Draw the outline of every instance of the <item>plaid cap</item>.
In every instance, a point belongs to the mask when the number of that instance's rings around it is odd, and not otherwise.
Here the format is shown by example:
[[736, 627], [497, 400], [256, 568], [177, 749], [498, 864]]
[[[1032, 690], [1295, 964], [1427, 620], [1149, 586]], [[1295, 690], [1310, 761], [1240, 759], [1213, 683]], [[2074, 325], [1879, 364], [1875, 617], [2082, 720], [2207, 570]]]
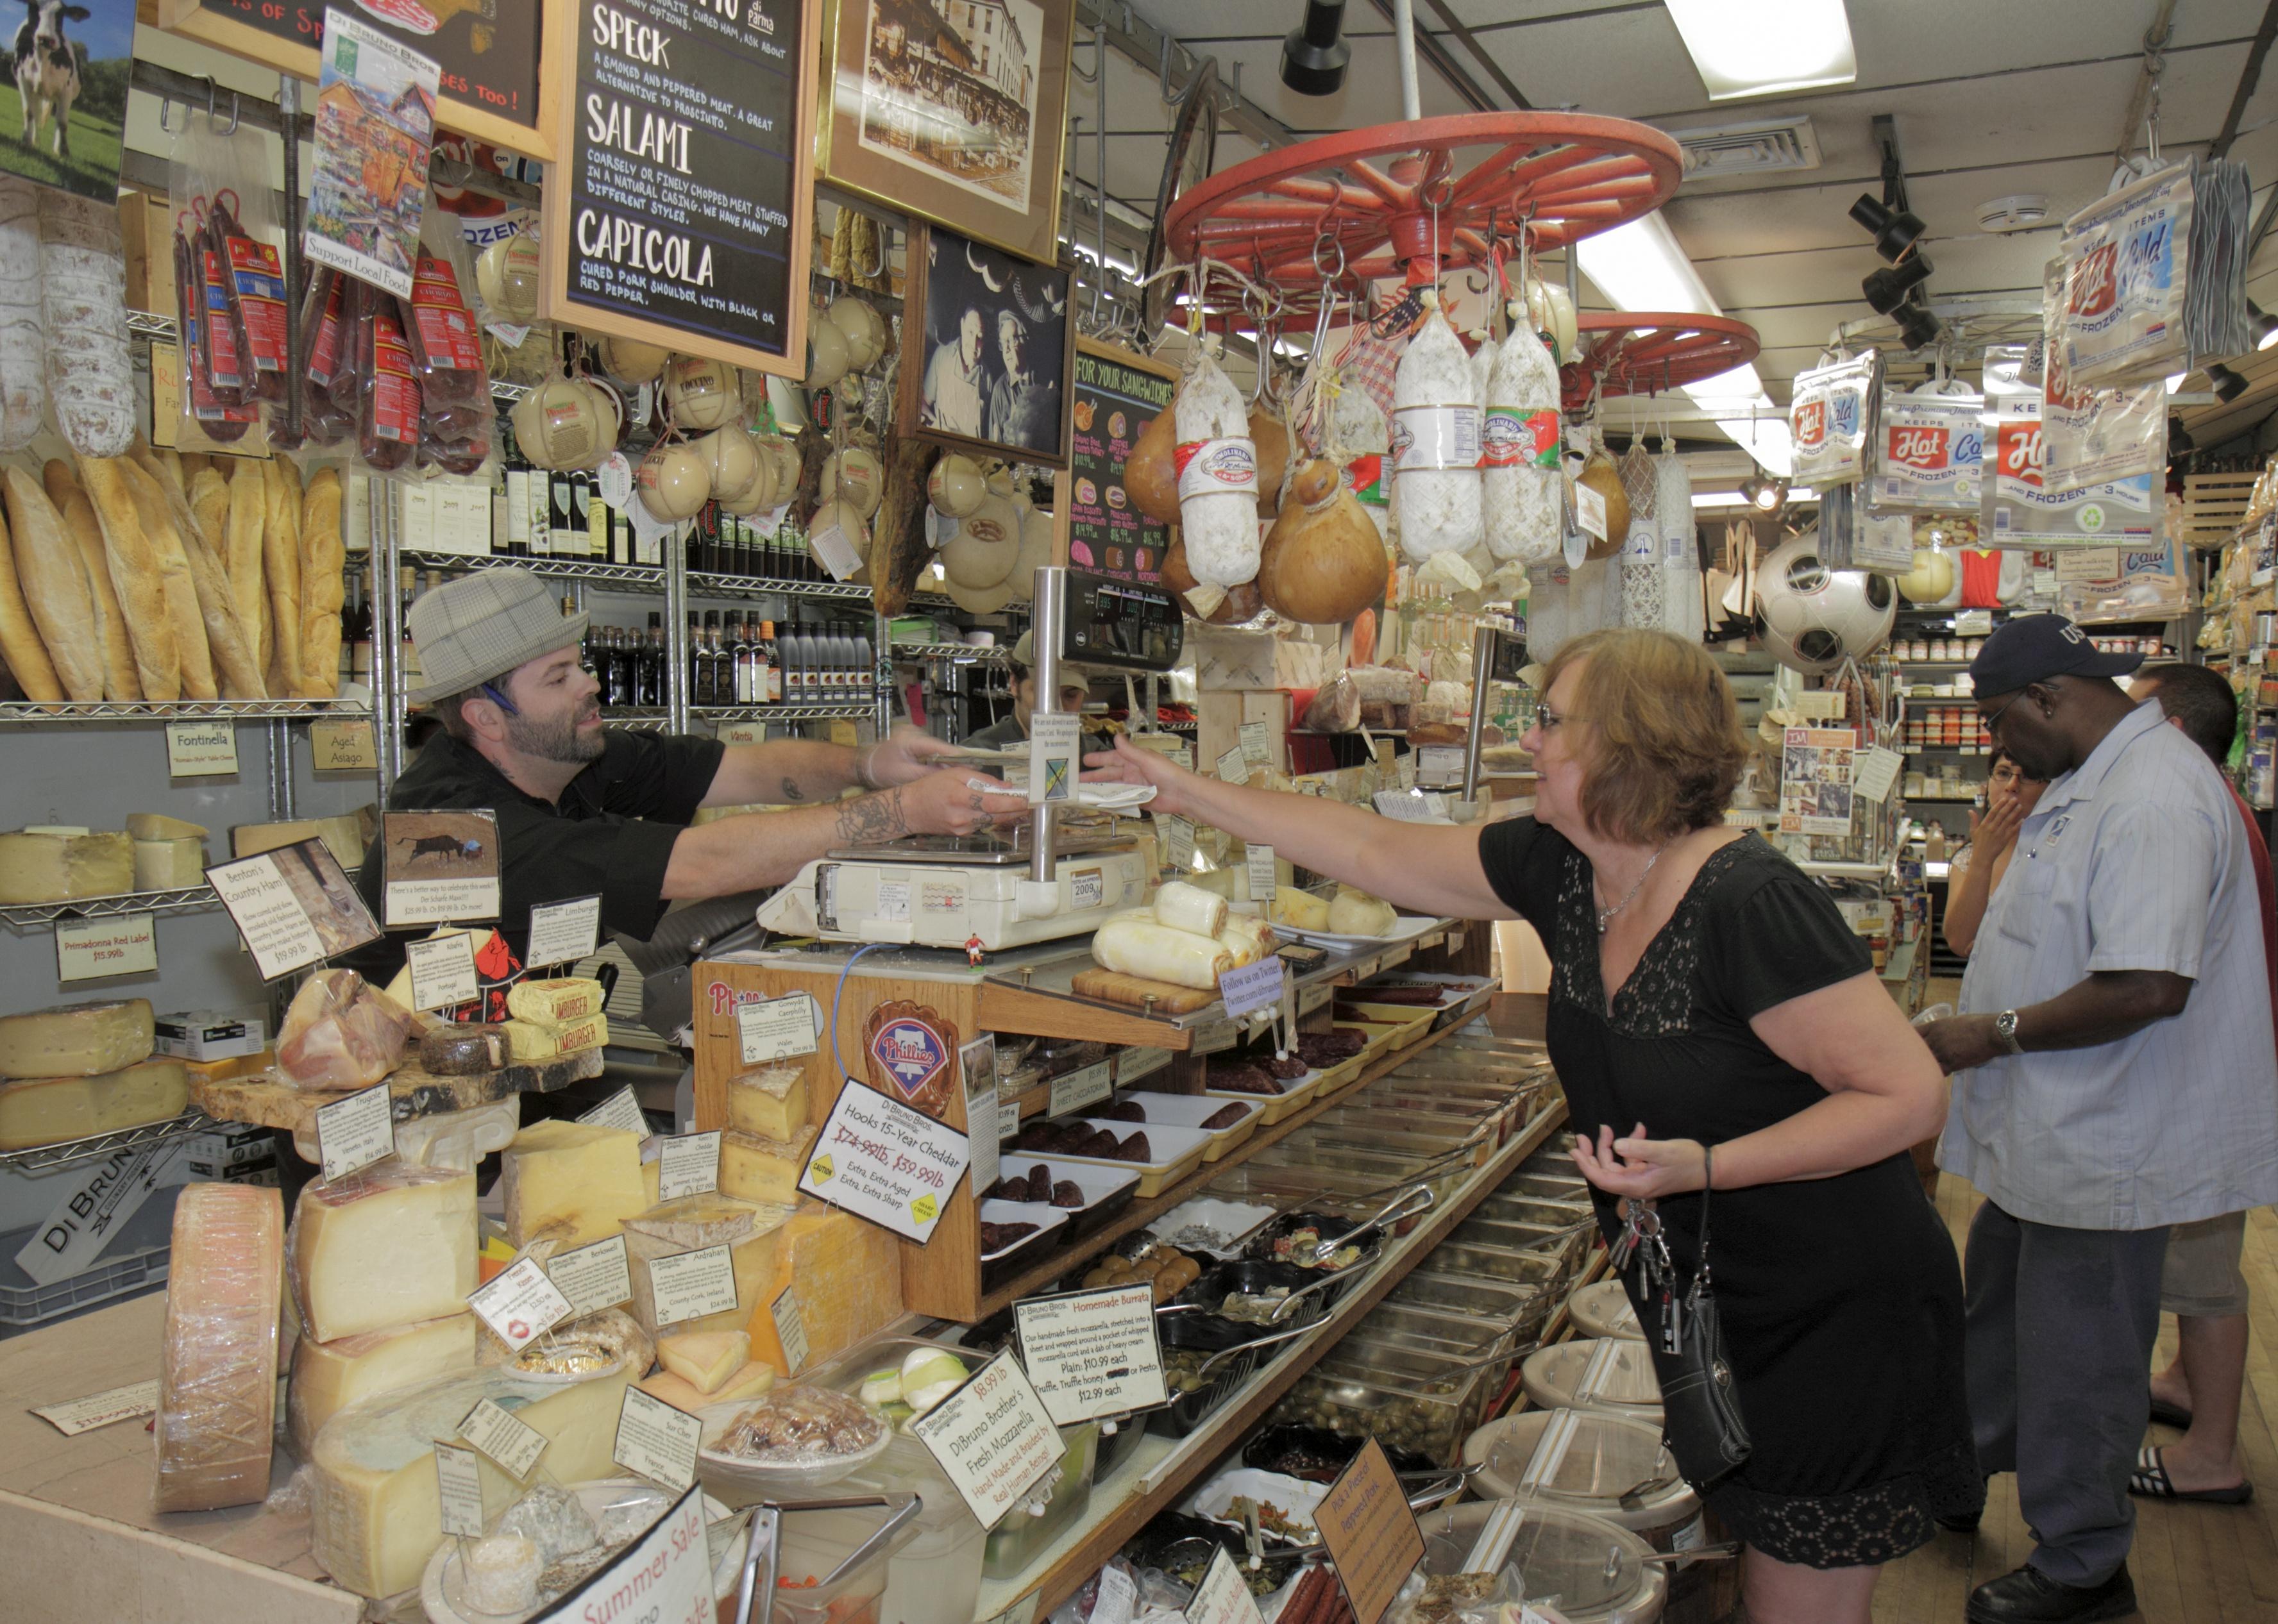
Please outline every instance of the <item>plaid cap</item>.
[[553, 594], [538, 576], [517, 566], [477, 571], [423, 593], [411, 606], [406, 621], [420, 660], [426, 683], [408, 695], [412, 703], [423, 705], [472, 690], [533, 660], [581, 642], [590, 617], [582, 612], [565, 616]]

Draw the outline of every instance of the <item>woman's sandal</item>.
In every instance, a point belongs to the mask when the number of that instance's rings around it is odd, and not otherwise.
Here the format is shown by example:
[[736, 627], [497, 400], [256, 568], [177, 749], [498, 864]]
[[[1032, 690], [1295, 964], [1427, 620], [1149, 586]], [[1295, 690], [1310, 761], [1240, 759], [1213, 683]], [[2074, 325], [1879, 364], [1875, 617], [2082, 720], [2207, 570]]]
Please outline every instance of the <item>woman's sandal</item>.
[[2253, 1498], [2253, 1485], [2244, 1482], [2224, 1488], [2189, 1491], [2177, 1490], [2164, 1467], [2162, 1448], [2147, 1445], [2139, 1450], [2137, 1469], [2130, 1475], [2129, 1492], [2144, 1498], [2228, 1505], [2244, 1505]]

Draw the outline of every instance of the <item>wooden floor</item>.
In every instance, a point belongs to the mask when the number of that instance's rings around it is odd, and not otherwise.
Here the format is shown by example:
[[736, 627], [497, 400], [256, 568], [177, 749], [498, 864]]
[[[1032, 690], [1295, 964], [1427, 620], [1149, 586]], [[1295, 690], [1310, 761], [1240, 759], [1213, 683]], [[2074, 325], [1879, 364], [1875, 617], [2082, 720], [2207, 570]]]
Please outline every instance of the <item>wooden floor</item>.
[[[2143, 1618], [2150, 1624], [2272, 1624], [2278, 1620], [2278, 1215], [2267, 1208], [2250, 1214], [2244, 1267], [2251, 1295], [2251, 1341], [2243, 1405], [2242, 1444], [2257, 1500], [2239, 1507], [2137, 1500], [2138, 1521], [2129, 1565]], [[1876, 1624], [1957, 1624], [1971, 1589], [2022, 1564], [2034, 1548], [2018, 1512], [2014, 1475], [1992, 1479], [1985, 1517], [1975, 1537], [1941, 1532], [1931, 1544], [1885, 1569], [1874, 1601]], [[1949, 1174], [1941, 1179], [1938, 1205], [1959, 1246], [1981, 1197]], [[2174, 1355], [2175, 1321], [2164, 1318], [2158, 1358], [2162, 1366]], [[2151, 1442], [2167, 1441], [2177, 1436], [2171, 1428], [2153, 1427]]]

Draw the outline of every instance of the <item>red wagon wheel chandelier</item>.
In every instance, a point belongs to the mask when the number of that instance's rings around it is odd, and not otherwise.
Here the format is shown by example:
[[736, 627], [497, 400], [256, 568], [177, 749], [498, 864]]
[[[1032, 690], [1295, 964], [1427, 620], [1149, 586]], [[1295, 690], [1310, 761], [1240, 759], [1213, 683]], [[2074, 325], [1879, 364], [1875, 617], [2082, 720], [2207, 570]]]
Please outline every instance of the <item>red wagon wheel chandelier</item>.
[[1591, 398], [1661, 393], [1693, 385], [1754, 361], [1762, 349], [1758, 333], [1749, 324], [1721, 316], [1652, 312], [1587, 312], [1578, 316], [1579, 355], [1561, 369], [1562, 403], [1569, 411], [1585, 406]]

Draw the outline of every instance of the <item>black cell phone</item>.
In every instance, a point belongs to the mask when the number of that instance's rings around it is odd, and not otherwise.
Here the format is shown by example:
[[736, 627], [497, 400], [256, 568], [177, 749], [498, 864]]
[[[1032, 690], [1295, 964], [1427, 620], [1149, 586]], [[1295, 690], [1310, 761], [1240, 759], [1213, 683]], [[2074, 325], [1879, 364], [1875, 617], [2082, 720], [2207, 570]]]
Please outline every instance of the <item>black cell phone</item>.
[[1317, 946], [1300, 942], [1285, 943], [1277, 949], [1277, 955], [1296, 968], [1301, 970], [1309, 970], [1323, 963], [1328, 956], [1326, 949]]

